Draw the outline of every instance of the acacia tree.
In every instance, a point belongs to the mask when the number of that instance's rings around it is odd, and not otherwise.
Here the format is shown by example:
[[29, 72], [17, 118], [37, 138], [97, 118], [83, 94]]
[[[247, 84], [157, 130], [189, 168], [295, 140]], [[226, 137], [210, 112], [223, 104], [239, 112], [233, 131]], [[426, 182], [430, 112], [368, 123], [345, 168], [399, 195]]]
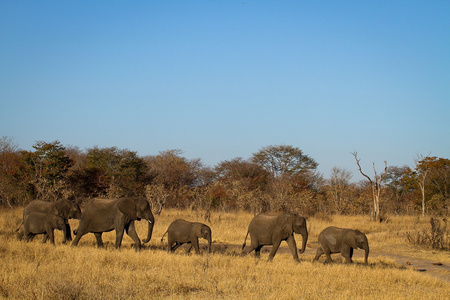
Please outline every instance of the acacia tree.
[[356, 151], [352, 153], [350, 153], [354, 156], [357, 165], [361, 174], [368, 179], [369, 182], [371, 186], [372, 191], [373, 205], [373, 213], [372, 217], [374, 221], [375, 220], [379, 222], [381, 221], [380, 208], [381, 184], [384, 176], [386, 175], [387, 171], [387, 163], [388, 162], [384, 161], [384, 172], [380, 175], [378, 175], [376, 170], [375, 167], [375, 163], [373, 163], [374, 177], [373, 181], [368, 175], [366, 175], [362, 170], [360, 164], [360, 159], [357, 158], [357, 153]]
[[280, 145], [276, 146], [267, 146], [259, 150], [258, 152], [253, 154], [252, 161], [260, 165], [275, 177], [279, 177], [279, 176], [296, 174], [316, 169], [318, 165], [316, 161], [307, 155], [300, 149], [296, 147], [284, 145]]

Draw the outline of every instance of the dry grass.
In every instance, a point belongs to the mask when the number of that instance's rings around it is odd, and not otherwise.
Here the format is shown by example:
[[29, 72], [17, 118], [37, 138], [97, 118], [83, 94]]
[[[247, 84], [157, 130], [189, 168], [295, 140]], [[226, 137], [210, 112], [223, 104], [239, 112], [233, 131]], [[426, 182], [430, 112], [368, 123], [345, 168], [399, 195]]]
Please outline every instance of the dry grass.
[[[242, 244], [252, 214], [214, 213], [211, 218], [214, 244], [226, 244], [223, 248], [216, 246], [213, 255], [186, 255], [182, 249], [172, 255], [162, 250], [160, 239], [170, 223], [177, 218], [202, 221], [202, 213], [187, 211], [165, 210], [157, 219], [150, 247], [137, 253], [131, 247], [132, 239], [126, 236], [121, 251], [113, 249], [114, 233], [106, 233], [103, 238], [107, 243], [106, 249], [96, 249], [94, 236], [90, 233], [82, 238], [79, 247], [74, 248], [61, 244], [62, 235], [59, 231], [55, 236], [56, 246], [40, 244], [40, 237], [29, 243], [17, 240], [12, 232], [21, 221], [21, 209], [0, 211], [0, 254], [2, 264], [0, 270], [0, 298], [23, 299], [179, 299], [258, 299], [318, 299], [322, 298], [345, 299], [447, 299], [450, 292], [449, 283], [403, 267], [386, 258], [369, 258], [370, 266], [366, 268], [358, 258], [354, 265], [311, 263], [314, 254], [301, 255], [301, 264], [294, 263], [290, 254], [280, 251], [272, 262], [267, 262], [267, 253], [262, 253], [262, 259], [258, 260], [252, 256], [240, 257], [238, 245]], [[413, 218], [399, 217], [386, 224], [375, 224], [365, 217], [334, 217], [330, 219], [309, 219], [310, 235], [308, 244], [313, 247], [321, 230], [330, 225], [354, 228], [367, 232], [372, 249], [382, 249], [388, 245], [406, 245], [403, 233], [415, 226], [426, 226], [427, 220], [418, 219], [416, 224]], [[138, 232], [141, 237], [145, 236], [146, 224], [139, 221]], [[73, 220], [70, 224], [76, 228], [78, 221]]]

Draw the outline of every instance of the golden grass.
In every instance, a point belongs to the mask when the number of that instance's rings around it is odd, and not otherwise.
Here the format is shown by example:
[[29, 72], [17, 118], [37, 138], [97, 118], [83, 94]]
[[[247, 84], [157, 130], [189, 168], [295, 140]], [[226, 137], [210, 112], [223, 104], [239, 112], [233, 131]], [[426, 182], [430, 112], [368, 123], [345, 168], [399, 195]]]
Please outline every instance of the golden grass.
[[[171, 221], [181, 218], [203, 222], [202, 213], [187, 211], [165, 210], [160, 216], [156, 216], [156, 223], [150, 247], [138, 252], [131, 248], [132, 239], [125, 235], [122, 250], [114, 250], [114, 232], [104, 234], [107, 249], [96, 249], [93, 234], [85, 235], [76, 248], [61, 244], [62, 236], [60, 232], [55, 233], [56, 246], [40, 244], [40, 236], [31, 242], [18, 241], [12, 232], [21, 222], [21, 209], [0, 211], [0, 298], [23, 299], [242, 299], [319, 299], [323, 298], [342, 299], [447, 299], [450, 292], [450, 283], [404, 267], [387, 258], [369, 256], [370, 267], [363, 266], [359, 258], [354, 265], [338, 263], [327, 265], [320, 263], [312, 263], [313, 251], [301, 256], [302, 263], [295, 263], [290, 254], [283, 251], [277, 254], [272, 262], [267, 262], [267, 253], [263, 252], [260, 261], [251, 255], [244, 257], [238, 256], [250, 220], [254, 216], [246, 213], [213, 213], [210, 225], [213, 231], [213, 240], [216, 245], [215, 252], [210, 255], [187, 255], [183, 249], [172, 255], [161, 249], [166, 246], [159, 241]], [[320, 230], [332, 224], [343, 227], [357, 228], [367, 232], [372, 248], [381, 249], [387, 245], [405, 245], [405, 239], [395, 233], [412, 229], [414, 218], [399, 217], [386, 224], [375, 224], [365, 217], [339, 217], [328, 219], [308, 219], [310, 230], [309, 245], [313, 248]], [[146, 235], [146, 223], [138, 222], [138, 231], [141, 238]], [[417, 226], [426, 226], [426, 220], [419, 221]], [[78, 220], [71, 220], [72, 228], [77, 226]], [[219, 249], [217, 244], [232, 245]]]

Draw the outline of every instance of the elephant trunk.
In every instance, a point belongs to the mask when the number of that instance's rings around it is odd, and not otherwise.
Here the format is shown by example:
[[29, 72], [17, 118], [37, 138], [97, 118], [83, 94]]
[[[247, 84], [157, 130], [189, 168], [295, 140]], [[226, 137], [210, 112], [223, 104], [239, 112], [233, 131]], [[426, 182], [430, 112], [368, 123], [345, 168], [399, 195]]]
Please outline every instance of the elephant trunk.
[[364, 263], [366, 265], [368, 264], [369, 248], [368, 244], [365, 244], [363, 248], [365, 250]]
[[147, 243], [151, 240], [154, 224], [154, 220], [155, 219], [151, 220], [150, 219], [146, 221], [148, 221], [148, 234], [146, 239], [141, 242], [146, 243]]
[[299, 249], [299, 253], [302, 254], [305, 252], [308, 238], [308, 233], [306, 227], [305, 227], [303, 231], [303, 228], [301, 232], [302, 238], [302, 247], [300, 251]]

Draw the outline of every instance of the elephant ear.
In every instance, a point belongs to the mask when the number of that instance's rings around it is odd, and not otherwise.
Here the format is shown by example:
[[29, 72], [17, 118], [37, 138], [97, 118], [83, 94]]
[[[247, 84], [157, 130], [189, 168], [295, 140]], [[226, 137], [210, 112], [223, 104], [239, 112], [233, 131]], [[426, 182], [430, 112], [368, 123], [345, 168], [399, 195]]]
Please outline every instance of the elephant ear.
[[55, 202], [54, 207], [56, 211], [56, 214], [64, 218], [65, 219], [69, 219], [69, 212], [70, 208], [68, 204], [67, 200], [57, 200], [59, 201]]
[[135, 203], [132, 199], [128, 198], [123, 198], [125, 199], [121, 199], [118, 203], [118, 207], [119, 211], [126, 215], [126, 216], [132, 220], [137, 220], [137, 212]]
[[344, 235], [345, 242], [351, 247], [351, 248], [356, 249], [358, 248], [357, 244], [356, 235], [355, 231], [351, 230], [348, 230]]
[[210, 230], [209, 229], [207, 226], [202, 226], [201, 231], [201, 236], [205, 239], [207, 239], [209, 235]]
[[284, 214], [280, 216], [279, 221], [283, 231], [287, 232], [290, 234], [294, 232], [294, 226], [293, 228], [294, 222], [295, 217], [289, 214]]

